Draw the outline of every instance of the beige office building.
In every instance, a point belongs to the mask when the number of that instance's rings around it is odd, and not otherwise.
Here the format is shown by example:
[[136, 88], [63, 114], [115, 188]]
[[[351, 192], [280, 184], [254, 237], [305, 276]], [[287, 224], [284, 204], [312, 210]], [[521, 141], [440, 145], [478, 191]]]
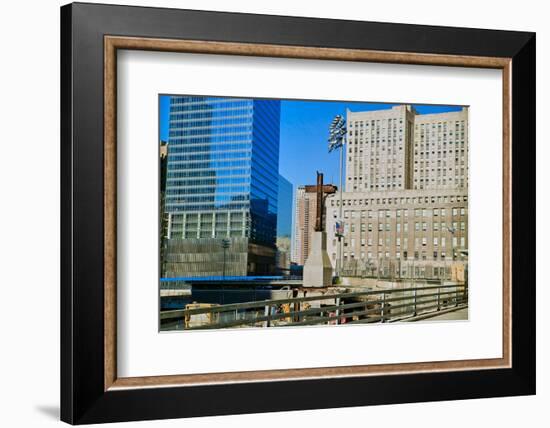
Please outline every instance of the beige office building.
[[[347, 112], [348, 135], [346, 148], [346, 191], [343, 195], [343, 216], [344, 232], [342, 252], [342, 264], [345, 274], [360, 275], [376, 272], [376, 275], [437, 278], [447, 276], [453, 265], [460, 264], [465, 265], [468, 250], [468, 109], [464, 107], [461, 111], [421, 115], [411, 105], [401, 105], [390, 109], [364, 112]], [[339, 195], [335, 194], [327, 198], [328, 253], [333, 265], [337, 265], [338, 243], [334, 235], [335, 223], [338, 218]]]
[[401, 105], [390, 109], [361, 112], [347, 112], [348, 134], [346, 152], [346, 187], [347, 192], [364, 191], [382, 191], [412, 189], [451, 189], [458, 188], [467, 189], [468, 165], [468, 109], [463, 107], [462, 111], [419, 115], [411, 105]]
[[[402, 277], [429, 277], [439, 278], [448, 275], [453, 261], [458, 262], [467, 260], [468, 238], [468, 199], [467, 192], [459, 189], [455, 190], [439, 189], [441, 190], [411, 190], [380, 192], [346, 192], [343, 196], [343, 213], [344, 233], [342, 254], [345, 273], [352, 275], [363, 275], [378, 274], [378, 268], [381, 276]], [[327, 230], [330, 237], [327, 243], [327, 250], [334, 267], [338, 256], [338, 242], [334, 234], [339, 208], [338, 194], [327, 197]]]

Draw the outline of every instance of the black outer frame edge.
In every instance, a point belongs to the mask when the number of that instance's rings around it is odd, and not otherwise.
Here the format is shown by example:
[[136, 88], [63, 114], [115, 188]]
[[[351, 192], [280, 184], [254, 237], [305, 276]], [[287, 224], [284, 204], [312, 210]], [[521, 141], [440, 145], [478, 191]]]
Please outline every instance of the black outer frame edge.
[[60, 416], [61, 420], [71, 423], [75, 422], [73, 412], [74, 403], [73, 396], [73, 378], [72, 321], [73, 317], [72, 280], [72, 159], [72, 64], [73, 60], [72, 51], [72, 11], [71, 6], [61, 7], [60, 14], [61, 31], [60, 38], [60, 91], [60, 131], [61, 135], [60, 160], [61, 171], [60, 176], [60, 229], [61, 233], [60, 244], [60, 276], [61, 280], [60, 307], [60, 384]]
[[[342, 21], [319, 19], [88, 4], [73, 4], [62, 7], [61, 81], [62, 168], [61, 175], [62, 249], [61, 420], [75, 424], [341, 407], [535, 394], [535, 259], [535, 225], [534, 221], [535, 191], [535, 37], [533, 33]], [[513, 212], [513, 332], [513, 368], [509, 369], [327, 379], [317, 379], [206, 386], [103, 391], [103, 145], [97, 143], [103, 141], [103, 38], [105, 34], [132, 36], [355, 48], [434, 53], [513, 57], [513, 141], [522, 141], [512, 145], [514, 171], [522, 170], [513, 180], [513, 204], [523, 208]], [[419, 40], [410, 40], [413, 33]]]
[[[513, 57], [528, 40], [533, 33], [527, 32], [395, 23], [358, 21], [350, 20], [226, 12], [184, 9], [81, 3], [71, 3], [89, 22], [97, 25], [96, 30], [112, 35], [176, 39], [223, 41], [247, 43], [263, 43], [281, 45], [396, 51], [395, 45], [400, 45], [399, 52], [505, 57]], [[162, 30], [155, 24], [162, 20]], [[205, 20], [211, 25], [205, 26]]]
[[512, 60], [512, 202], [512, 207], [520, 207], [512, 210], [512, 357], [513, 367], [532, 394], [536, 392], [536, 187], [536, 37], [534, 32], [528, 41]]

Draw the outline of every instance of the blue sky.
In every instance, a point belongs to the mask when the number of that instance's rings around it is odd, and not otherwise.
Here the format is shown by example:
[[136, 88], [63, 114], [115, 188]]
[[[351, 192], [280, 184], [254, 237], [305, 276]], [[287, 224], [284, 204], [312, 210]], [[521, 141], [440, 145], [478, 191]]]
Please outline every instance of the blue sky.
[[[280, 154], [279, 172], [295, 186], [305, 184], [315, 184], [316, 171], [324, 172], [324, 182], [338, 184], [338, 167], [339, 157], [338, 150], [328, 154], [328, 127], [335, 115], [340, 114], [345, 115], [347, 107], [352, 111], [360, 111], [388, 109], [397, 104], [315, 101], [281, 100]], [[169, 96], [160, 96], [160, 140], [168, 140]], [[462, 106], [413, 105], [417, 111], [421, 114], [461, 110]]]

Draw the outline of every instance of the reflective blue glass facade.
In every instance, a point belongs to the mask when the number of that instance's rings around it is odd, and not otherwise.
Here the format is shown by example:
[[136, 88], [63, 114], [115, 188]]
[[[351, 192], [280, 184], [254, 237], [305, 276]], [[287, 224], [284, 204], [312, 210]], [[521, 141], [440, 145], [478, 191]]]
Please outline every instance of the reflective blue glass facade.
[[277, 231], [277, 236], [281, 237], [285, 236], [290, 238], [292, 229], [293, 203], [293, 186], [288, 180], [281, 175], [279, 175], [278, 204]]
[[[271, 246], [275, 246], [277, 211], [279, 151], [280, 101], [194, 96], [171, 96], [170, 103], [168, 154], [166, 180], [165, 209], [171, 219], [169, 238], [206, 238], [237, 237], [250, 238], [250, 242]], [[195, 230], [192, 223], [178, 224], [187, 222], [189, 217], [199, 225]]]

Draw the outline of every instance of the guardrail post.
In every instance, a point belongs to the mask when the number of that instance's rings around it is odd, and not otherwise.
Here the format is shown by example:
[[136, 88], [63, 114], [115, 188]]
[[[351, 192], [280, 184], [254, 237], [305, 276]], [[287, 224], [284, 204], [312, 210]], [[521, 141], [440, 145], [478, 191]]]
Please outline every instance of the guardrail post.
[[414, 307], [413, 316], [416, 316], [417, 314], [417, 290], [415, 289], [413, 290], [414, 302]]
[[[336, 319], [336, 323], [337, 325], [340, 324], [340, 317], [339, 319], [340, 314], [340, 310], [338, 309], [337, 308], [335, 313], [337, 318]], [[336, 303], [335, 301], [336, 306], [340, 306], [340, 297], [336, 298]]]
[[458, 288], [456, 285], [455, 290], [455, 306], [456, 308], [459, 304], [458, 297]]
[[[264, 314], [266, 317], [269, 317], [270, 313], [270, 305], [265, 305], [264, 310]], [[268, 319], [264, 321], [264, 323], [263, 327], [270, 327], [270, 319], [268, 318]]]
[[437, 297], [437, 311], [440, 311], [440, 289], [438, 286]]

